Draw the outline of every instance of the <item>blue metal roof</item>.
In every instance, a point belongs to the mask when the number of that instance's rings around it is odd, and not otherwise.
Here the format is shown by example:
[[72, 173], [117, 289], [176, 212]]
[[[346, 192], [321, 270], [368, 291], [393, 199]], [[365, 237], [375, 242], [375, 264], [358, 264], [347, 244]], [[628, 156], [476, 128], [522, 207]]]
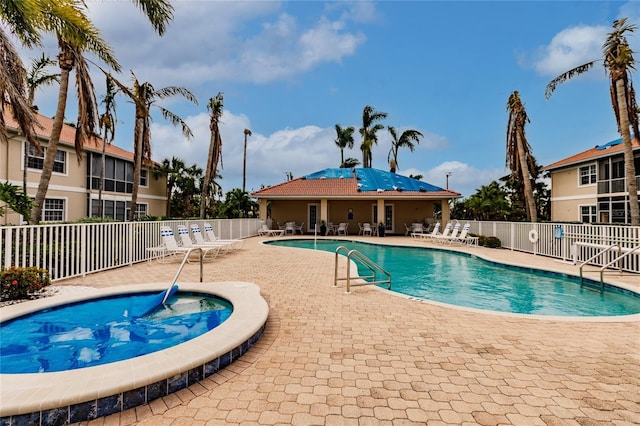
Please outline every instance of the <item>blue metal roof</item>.
[[351, 178], [355, 175], [358, 181], [358, 186], [361, 191], [376, 191], [378, 190], [391, 191], [435, 192], [444, 191], [444, 189], [416, 179], [377, 169], [367, 168], [356, 168], [352, 169], [344, 168], [329, 168], [304, 176], [304, 178], [309, 180], [318, 179], [330, 179]]

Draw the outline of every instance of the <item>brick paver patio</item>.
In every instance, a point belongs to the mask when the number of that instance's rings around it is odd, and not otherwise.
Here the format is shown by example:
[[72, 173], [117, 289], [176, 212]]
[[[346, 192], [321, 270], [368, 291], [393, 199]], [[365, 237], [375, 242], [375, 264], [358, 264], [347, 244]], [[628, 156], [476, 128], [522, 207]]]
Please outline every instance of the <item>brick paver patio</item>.
[[[266, 330], [258, 344], [234, 364], [198, 384], [143, 406], [86, 423], [92, 425], [216, 425], [220, 424], [367, 425], [392, 424], [467, 425], [635, 425], [640, 424], [640, 321], [615, 322], [544, 320], [469, 311], [396, 297], [370, 287], [358, 287], [348, 296], [343, 289], [332, 287], [334, 254], [260, 245], [263, 238], [250, 238], [241, 252], [229, 254], [205, 265], [205, 281], [250, 281], [259, 285], [270, 309]], [[101, 287], [129, 283], [169, 281], [175, 273], [178, 263], [160, 265], [155, 261], [74, 279], [59, 284]], [[538, 256], [502, 250], [470, 248], [477, 253], [522, 264], [576, 272], [576, 267]], [[188, 265], [179, 281], [197, 281], [198, 265]], [[405, 237], [377, 239], [386, 243], [424, 244]], [[640, 286], [639, 278], [627, 276], [621, 280]]]

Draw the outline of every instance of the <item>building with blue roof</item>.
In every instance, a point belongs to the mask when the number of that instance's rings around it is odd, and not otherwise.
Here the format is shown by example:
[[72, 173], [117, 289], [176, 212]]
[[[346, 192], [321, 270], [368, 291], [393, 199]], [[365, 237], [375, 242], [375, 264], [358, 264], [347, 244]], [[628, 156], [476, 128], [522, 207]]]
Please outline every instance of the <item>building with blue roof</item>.
[[[449, 205], [450, 201], [461, 196], [458, 192], [436, 186], [420, 180], [383, 170], [368, 168], [329, 168], [315, 172], [253, 192], [252, 196], [258, 198], [260, 206], [260, 218], [275, 224], [294, 221], [298, 223], [304, 223], [304, 232], [313, 233], [317, 223], [347, 223], [351, 232], [358, 232], [358, 223], [383, 223], [387, 233], [396, 234], [406, 234], [405, 224], [418, 223], [429, 223], [437, 220], [448, 221], [450, 216]], [[436, 217], [436, 212], [440, 212], [440, 217]]]

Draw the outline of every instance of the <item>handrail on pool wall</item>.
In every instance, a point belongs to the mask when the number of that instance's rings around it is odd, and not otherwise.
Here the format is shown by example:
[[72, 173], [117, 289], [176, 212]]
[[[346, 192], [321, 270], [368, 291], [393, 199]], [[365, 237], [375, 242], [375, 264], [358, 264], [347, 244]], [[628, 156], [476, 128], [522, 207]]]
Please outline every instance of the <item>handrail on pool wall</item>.
[[174, 278], [167, 289], [164, 297], [161, 303], [164, 304], [169, 297], [171, 293], [171, 291], [184, 267], [189, 257], [193, 251], [199, 251], [200, 275], [200, 282], [203, 282], [203, 264], [204, 252], [202, 248], [198, 247], [194, 247], [185, 252], [184, 257]]

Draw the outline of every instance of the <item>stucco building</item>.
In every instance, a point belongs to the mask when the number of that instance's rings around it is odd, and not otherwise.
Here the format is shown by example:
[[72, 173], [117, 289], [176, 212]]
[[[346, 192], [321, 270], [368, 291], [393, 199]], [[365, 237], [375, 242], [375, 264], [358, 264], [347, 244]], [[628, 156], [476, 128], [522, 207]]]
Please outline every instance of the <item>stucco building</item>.
[[358, 233], [358, 223], [384, 223], [386, 232], [393, 234], [405, 234], [405, 224], [434, 219], [434, 207], [437, 202], [441, 205], [441, 215], [438, 219], [445, 223], [450, 219], [449, 201], [462, 196], [457, 192], [435, 186], [425, 182], [393, 173], [371, 168], [329, 168], [273, 186], [267, 187], [252, 193], [259, 201], [260, 211], [259, 215], [262, 220], [282, 224], [289, 221], [304, 223], [303, 232], [311, 233], [321, 221], [337, 223], [349, 223], [349, 232]]
[[[551, 221], [575, 221], [587, 223], [630, 223], [630, 210], [624, 169], [623, 146], [621, 139], [617, 139], [606, 144], [594, 147], [546, 166], [545, 170], [549, 171], [551, 176]], [[640, 143], [634, 138], [633, 143], [636, 182], [640, 185]]]
[[[99, 216], [100, 208], [98, 192], [103, 140], [94, 139], [85, 143], [81, 161], [79, 162], [74, 148], [75, 128], [64, 124], [56, 154], [56, 158], [43, 209], [42, 222], [55, 222], [72, 221], [91, 216]], [[8, 143], [0, 143], [0, 181], [10, 183], [22, 188], [25, 156], [27, 161], [27, 194], [34, 199], [39, 183], [47, 144], [53, 123], [52, 119], [40, 114], [36, 114], [39, 125], [35, 130], [43, 149], [41, 153], [27, 143], [19, 131], [17, 124], [11, 115], [5, 112], [5, 122], [8, 134]], [[131, 195], [133, 184], [133, 153], [107, 143], [105, 153], [105, 180], [102, 198], [105, 217], [113, 218], [117, 220], [126, 220], [131, 206]], [[166, 177], [156, 176], [150, 167], [142, 167], [136, 212], [138, 216], [150, 215], [164, 215], [166, 211]], [[4, 217], [0, 217], [0, 224], [23, 224], [23, 217], [10, 211]]]

